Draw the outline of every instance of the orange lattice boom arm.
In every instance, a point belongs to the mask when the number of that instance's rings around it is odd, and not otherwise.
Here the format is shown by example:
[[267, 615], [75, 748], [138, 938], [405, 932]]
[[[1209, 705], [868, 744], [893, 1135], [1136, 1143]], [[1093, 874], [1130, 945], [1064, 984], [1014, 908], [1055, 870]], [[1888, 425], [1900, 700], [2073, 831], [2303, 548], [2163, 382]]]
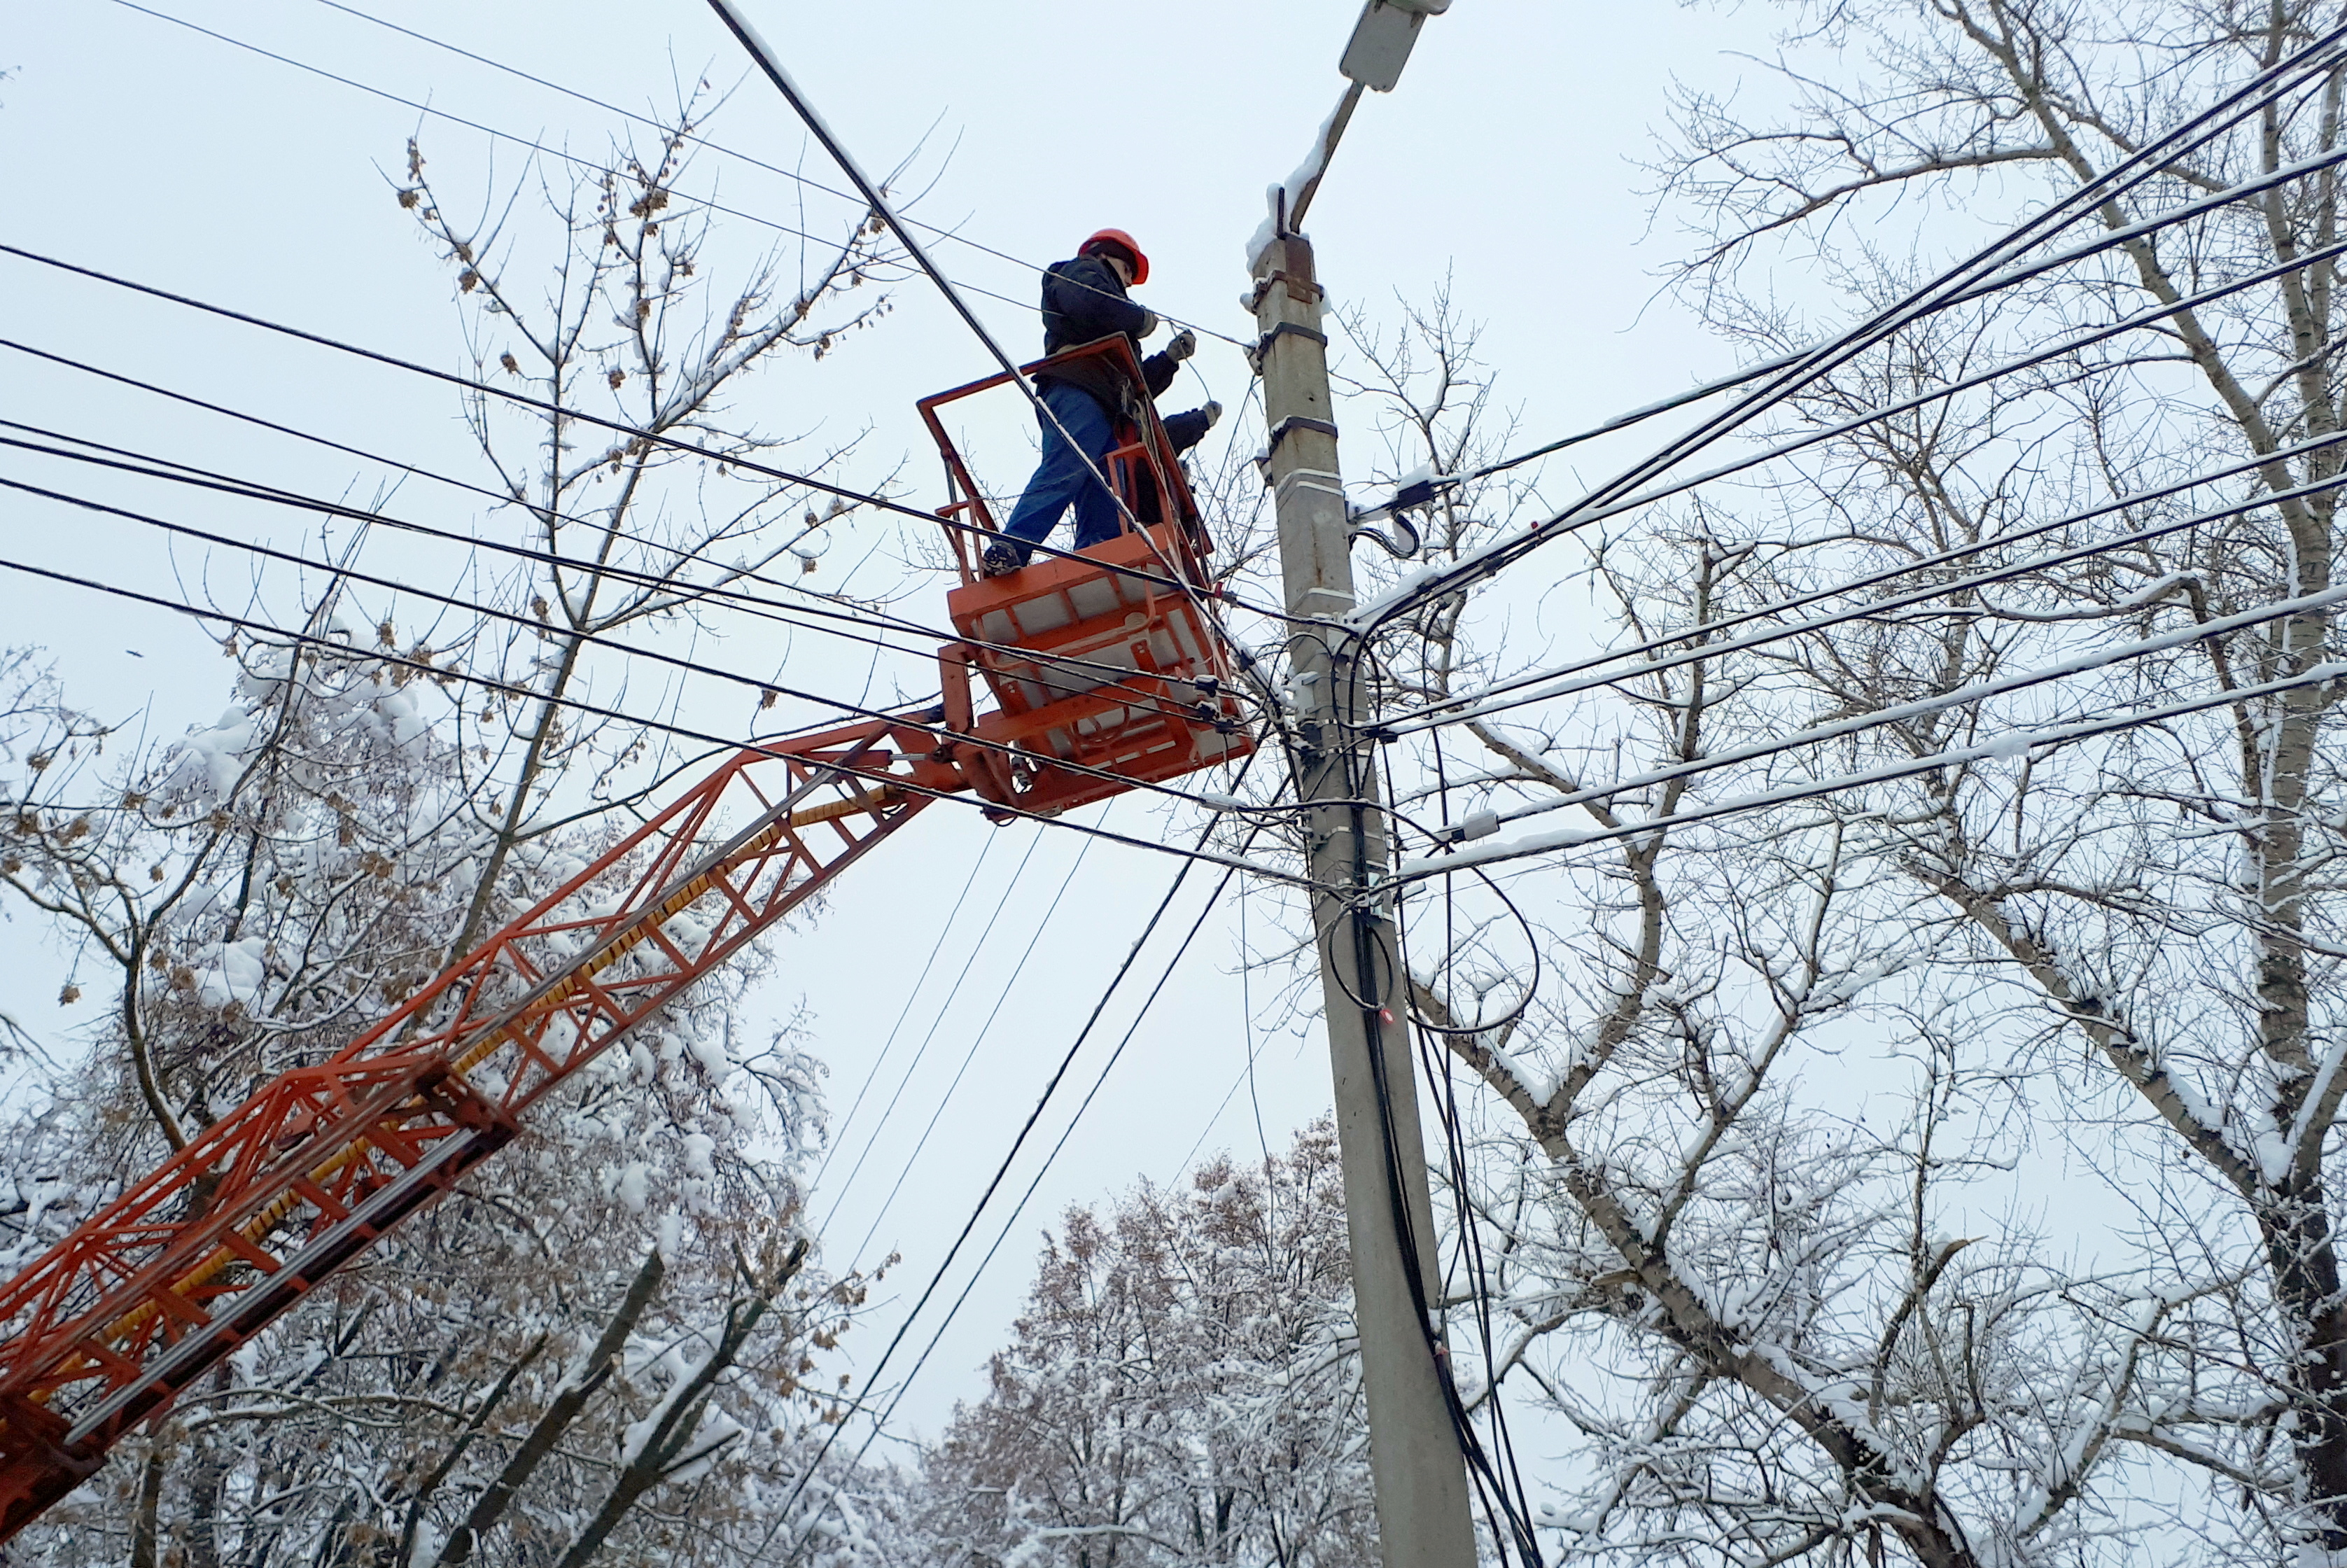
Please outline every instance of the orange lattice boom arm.
[[4, 1539], [98, 1468], [111, 1444], [403, 1218], [432, 1202], [517, 1133], [527, 1110], [810, 897], [958, 779], [924, 724], [877, 720], [771, 749], [747, 749], [425, 987], [330, 1061], [283, 1073], [60, 1242], [0, 1293], [0, 1538]]
[[[972, 790], [997, 819], [1046, 815], [1248, 755], [1255, 743], [1233, 693], [1235, 671], [1201, 559], [1213, 547], [1163, 425], [1146, 405], [1122, 419], [1106, 466], [1128, 524], [1110, 541], [990, 580], [973, 571], [970, 532], [994, 524], [936, 408], [1009, 384], [998, 375], [924, 402], [956, 498], [939, 509], [962, 579], [947, 602], [960, 640], [939, 650], [940, 707], [743, 751], [325, 1062], [283, 1072], [0, 1288], [0, 1542], [96, 1471], [116, 1441], [406, 1216], [429, 1204], [518, 1133], [528, 1109], [819, 890], [941, 793]], [[1106, 355], [1138, 384], [1141, 370], [1122, 338], [1081, 346], [1046, 364]]]

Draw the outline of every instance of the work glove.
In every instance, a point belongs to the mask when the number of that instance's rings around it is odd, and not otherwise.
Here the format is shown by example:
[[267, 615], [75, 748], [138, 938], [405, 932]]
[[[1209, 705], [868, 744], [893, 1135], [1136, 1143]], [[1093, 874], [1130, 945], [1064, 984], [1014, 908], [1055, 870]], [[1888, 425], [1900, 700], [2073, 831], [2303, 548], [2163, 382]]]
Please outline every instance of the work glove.
[[1154, 333], [1159, 324], [1159, 317], [1153, 313], [1144, 309], [1143, 321], [1138, 329], [1137, 335], [1145, 338]]
[[1169, 416], [1163, 423], [1167, 436], [1176, 454], [1184, 453], [1199, 443], [1220, 417], [1222, 410], [1219, 403], [1211, 401], [1203, 406]]
[[1172, 338], [1163, 352], [1172, 360], [1177, 363], [1185, 360], [1194, 354], [1197, 344], [1196, 335], [1194, 331], [1185, 328]]

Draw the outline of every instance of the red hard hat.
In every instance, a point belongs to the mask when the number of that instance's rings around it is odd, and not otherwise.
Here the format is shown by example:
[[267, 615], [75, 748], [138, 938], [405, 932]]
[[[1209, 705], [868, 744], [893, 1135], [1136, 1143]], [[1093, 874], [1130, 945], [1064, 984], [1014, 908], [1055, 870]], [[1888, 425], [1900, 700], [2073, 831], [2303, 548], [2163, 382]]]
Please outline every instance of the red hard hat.
[[1133, 261], [1133, 283], [1137, 286], [1147, 282], [1150, 270], [1149, 260], [1130, 235], [1120, 229], [1103, 228], [1088, 237], [1079, 253], [1089, 253], [1097, 246], [1104, 242], [1115, 244], [1126, 252]]

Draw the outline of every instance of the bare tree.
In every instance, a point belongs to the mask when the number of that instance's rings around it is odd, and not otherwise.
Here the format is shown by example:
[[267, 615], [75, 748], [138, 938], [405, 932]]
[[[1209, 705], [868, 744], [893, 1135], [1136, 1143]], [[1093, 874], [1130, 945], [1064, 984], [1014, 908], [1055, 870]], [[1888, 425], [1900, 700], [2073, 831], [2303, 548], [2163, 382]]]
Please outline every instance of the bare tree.
[[[1751, 435], [1803, 445], [1687, 500], [1612, 519], [1588, 546], [1589, 584], [1630, 654], [1542, 699], [1420, 734], [1391, 760], [1409, 809], [1569, 806], [1565, 871], [1486, 888], [1460, 873], [1406, 904], [1420, 1013], [1489, 1090], [1470, 1194], [1495, 1244], [1503, 1332], [1489, 1366], [1588, 1438], [1551, 1517], [1568, 1555], [1640, 1562], [2347, 1562], [2347, 1358], [2333, 1187], [2342, 1077], [2334, 908], [2338, 760], [2332, 610], [2339, 417], [2333, 171], [2235, 189], [2338, 149], [2344, 84], [2335, 70], [2100, 204], [2091, 224], [2125, 242], [1917, 323], [1809, 386]], [[1895, 249], [1930, 252], [2080, 189], [2217, 96], [2347, 20], [2337, 6], [1858, 0], [1786, 6], [1785, 117], [1763, 125], [1690, 94], [1659, 165], [1661, 207], [1696, 228], [1683, 292], [1758, 360], [1814, 339], [1816, 303], [1753, 283], [1764, 261], [1794, 254], [1836, 305], [1888, 306], [1930, 270]], [[1424, 606], [1383, 651], [1397, 692], [1432, 698], [1584, 653], [1560, 600], [1503, 580], [1486, 595]], [[1449, 360], [1392, 380], [1405, 419], [1452, 410], [1423, 455], [1450, 472], [1473, 446]], [[1475, 543], [1517, 512], [1463, 493]], [[2198, 217], [2147, 234], [2131, 226], [2198, 200]]]
[[1140, 1187], [1105, 1216], [1072, 1208], [1046, 1245], [1013, 1341], [992, 1359], [987, 1396], [961, 1408], [910, 1485], [914, 1535], [925, 1558], [941, 1565], [1039, 1561], [1083, 1567], [1259, 1562], [1294, 1568], [1367, 1563], [1373, 1553], [1358, 1378], [1351, 1349], [1349, 1283], [1332, 1128], [1324, 1121], [1255, 1170], [1220, 1157], [1194, 1173], [1185, 1192]]
[[[743, 374], [820, 358], [885, 312], [889, 260], [860, 213], [842, 221], [835, 244], [742, 261], [714, 237], [685, 167], [704, 105], [693, 101], [648, 147], [617, 146], [602, 171], [565, 182], [532, 170], [459, 220], [411, 142], [395, 198], [454, 277], [472, 368], [538, 400], [507, 407], [484, 393], [465, 405], [497, 496], [474, 526], [523, 550], [466, 563], [480, 614], [439, 610], [404, 628], [407, 607], [339, 576], [312, 586], [286, 634], [230, 637], [233, 706], [173, 743], [100, 754], [98, 735], [41, 689], [0, 723], [0, 763], [15, 773], [0, 818], [0, 882], [79, 958], [63, 1002], [104, 1008], [48, 1090], [11, 1104], [12, 1256], [26, 1254], [282, 1069], [331, 1053], [474, 942], [579, 872], [629, 825], [645, 796], [693, 761], [638, 713], [613, 632], [690, 626], [717, 635], [710, 595], [757, 582], [791, 553], [812, 560], [838, 510], [740, 464], [823, 470], [846, 460], [853, 436], [820, 447], [743, 428], [726, 405]], [[794, 1022], [762, 1023], [749, 998], [756, 960], [699, 987], [551, 1106], [552, 1120], [244, 1351], [15, 1545], [24, 1562], [249, 1568], [277, 1563], [394, 1564], [753, 1557], [778, 1522], [787, 1474], [838, 1411], [823, 1359], [862, 1301], [862, 1284], [820, 1276], [796, 1232], [797, 1157], [820, 1132], [816, 1073]], [[364, 540], [338, 513], [322, 529], [338, 560]], [[582, 408], [641, 434], [619, 440], [572, 415]]]

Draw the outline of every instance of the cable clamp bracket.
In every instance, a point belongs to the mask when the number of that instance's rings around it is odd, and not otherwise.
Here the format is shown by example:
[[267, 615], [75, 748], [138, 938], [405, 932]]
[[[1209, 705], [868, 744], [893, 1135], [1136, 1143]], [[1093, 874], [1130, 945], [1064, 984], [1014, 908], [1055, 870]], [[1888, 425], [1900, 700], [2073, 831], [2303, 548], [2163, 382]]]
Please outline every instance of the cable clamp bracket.
[[1328, 341], [1326, 333], [1296, 322], [1280, 321], [1262, 334], [1253, 345], [1245, 350], [1250, 368], [1259, 376], [1263, 374], [1265, 359], [1276, 340], [1283, 335], [1293, 334], [1303, 338], [1326, 350]]
[[1270, 469], [1273, 459], [1282, 443], [1289, 434], [1299, 429], [1323, 434], [1333, 439], [1338, 436], [1337, 428], [1332, 422], [1303, 415], [1288, 415], [1272, 428], [1266, 445], [1257, 455], [1256, 461], [1266, 487], [1272, 483]]
[[1496, 811], [1486, 809], [1472, 814], [1455, 824], [1438, 830], [1434, 835], [1438, 843], [1453, 845], [1496, 835], [1502, 825]]
[[1303, 303], [1317, 302], [1324, 297], [1324, 292], [1312, 278], [1283, 269], [1277, 269], [1257, 281], [1249, 292], [1240, 296], [1242, 306], [1251, 313], [1257, 311], [1268, 292], [1276, 286], [1286, 286], [1291, 299]]

